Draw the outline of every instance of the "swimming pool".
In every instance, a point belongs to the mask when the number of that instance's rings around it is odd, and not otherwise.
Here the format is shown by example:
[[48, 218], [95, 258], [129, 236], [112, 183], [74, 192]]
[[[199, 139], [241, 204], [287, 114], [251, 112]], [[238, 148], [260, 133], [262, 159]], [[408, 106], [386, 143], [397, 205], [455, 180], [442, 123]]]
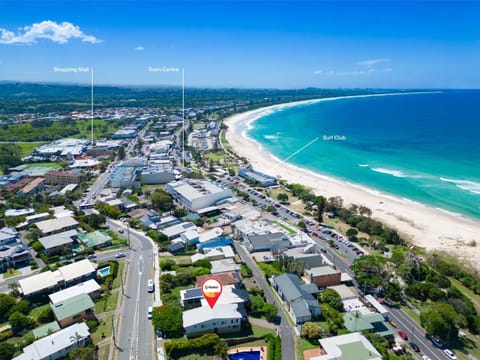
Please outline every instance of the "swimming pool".
[[110, 273], [110, 268], [112, 267], [108, 266], [105, 266], [107, 267], [102, 268], [97, 271], [97, 273], [100, 277], [104, 277], [109, 275]]
[[231, 360], [260, 360], [261, 356], [260, 351], [245, 351], [241, 352], [235, 353], [228, 355], [228, 359]]

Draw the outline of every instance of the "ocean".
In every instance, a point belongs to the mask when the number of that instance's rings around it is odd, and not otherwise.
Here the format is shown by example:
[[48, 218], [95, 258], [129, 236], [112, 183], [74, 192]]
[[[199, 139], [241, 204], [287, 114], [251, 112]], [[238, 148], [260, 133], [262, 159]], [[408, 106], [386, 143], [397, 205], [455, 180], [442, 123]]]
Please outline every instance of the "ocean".
[[249, 125], [248, 136], [261, 144], [263, 148], [279, 159], [321, 174], [380, 191], [386, 195], [392, 195], [405, 201], [413, 201], [425, 204], [453, 214], [480, 219], [480, 91], [448, 90], [439, 92], [337, 99], [276, 110]]

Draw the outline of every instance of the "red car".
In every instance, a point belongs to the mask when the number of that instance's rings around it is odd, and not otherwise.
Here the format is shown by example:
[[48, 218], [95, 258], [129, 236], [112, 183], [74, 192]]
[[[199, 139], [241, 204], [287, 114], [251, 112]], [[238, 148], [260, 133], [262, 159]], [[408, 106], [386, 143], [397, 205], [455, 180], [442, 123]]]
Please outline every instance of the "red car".
[[408, 340], [408, 335], [404, 332], [400, 330], [399, 329], [398, 334], [402, 339], [407, 340]]

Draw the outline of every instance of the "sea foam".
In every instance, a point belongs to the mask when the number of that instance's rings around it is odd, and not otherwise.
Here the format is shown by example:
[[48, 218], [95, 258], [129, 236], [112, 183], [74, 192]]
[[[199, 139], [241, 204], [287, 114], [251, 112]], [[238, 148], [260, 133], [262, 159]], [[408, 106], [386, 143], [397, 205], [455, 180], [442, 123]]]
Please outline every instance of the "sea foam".
[[468, 191], [471, 193], [480, 195], [480, 183], [468, 180], [450, 179], [442, 177], [440, 177], [440, 180], [446, 182], [454, 184], [459, 188], [463, 190]]

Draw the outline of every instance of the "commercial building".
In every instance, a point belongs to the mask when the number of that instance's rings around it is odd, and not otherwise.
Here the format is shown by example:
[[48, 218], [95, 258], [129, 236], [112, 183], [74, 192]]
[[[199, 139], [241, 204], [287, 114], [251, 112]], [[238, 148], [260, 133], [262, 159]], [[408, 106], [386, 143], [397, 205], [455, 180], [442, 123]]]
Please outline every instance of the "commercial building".
[[187, 181], [183, 181], [171, 182], [167, 184], [166, 191], [171, 194], [181, 203], [190, 210], [194, 211], [211, 206], [215, 205], [220, 202], [232, 197], [232, 193], [229, 189], [225, 189], [218, 186], [207, 180], [193, 180]]
[[56, 156], [77, 156], [81, 155], [85, 152], [87, 147], [90, 143], [90, 140], [83, 139], [79, 139], [65, 138], [66, 139], [57, 140], [52, 142], [48, 144], [43, 145], [34, 150], [32, 155], [37, 156], [45, 157]]
[[289, 240], [288, 236], [283, 233], [279, 232], [274, 233], [270, 233], [255, 235], [257, 234], [251, 235], [244, 239], [245, 240], [245, 244], [250, 253], [256, 252], [267, 251], [272, 251], [273, 253], [277, 253], [292, 246]]
[[150, 163], [141, 173], [141, 182], [144, 184], [165, 184], [174, 180], [175, 180], [175, 177], [172, 164], [169, 160], [164, 163], [158, 163], [154, 164]]
[[63, 171], [56, 171], [52, 170], [45, 174], [45, 179], [47, 184], [57, 185], [78, 184], [83, 180], [83, 175], [80, 173], [69, 172]]
[[38, 192], [42, 189], [43, 189], [45, 184], [45, 180], [44, 179], [40, 177], [36, 177], [31, 181], [19, 190], [17, 193], [18, 196], [27, 196], [32, 195]]
[[64, 358], [73, 350], [76, 348], [85, 346], [91, 343], [90, 333], [88, 327], [85, 323], [78, 323], [56, 332], [32, 343], [23, 348], [22, 353], [12, 360], [54, 360]]
[[249, 180], [263, 187], [268, 187], [277, 185], [277, 181], [275, 177], [259, 172], [252, 170], [254, 169], [248, 168], [240, 168], [238, 174], [241, 177]]
[[135, 129], [124, 129], [126, 128], [119, 130], [116, 132], [111, 136], [112, 140], [131, 139], [137, 137], [138, 133]]
[[326, 264], [325, 266], [316, 267], [309, 269], [305, 270], [304, 275], [307, 280], [311, 283], [315, 284], [320, 288], [325, 288], [329, 286], [335, 286], [341, 284], [341, 272], [332, 268]]
[[319, 341], [321, 348], [322, 355], [309, 358], [311, 360], [360, 360], [358, 359], [367, 360], [381, 360], [382, 356], [369, 341], [364, 335], [358, 332], [342, 335], [321, 339]]

